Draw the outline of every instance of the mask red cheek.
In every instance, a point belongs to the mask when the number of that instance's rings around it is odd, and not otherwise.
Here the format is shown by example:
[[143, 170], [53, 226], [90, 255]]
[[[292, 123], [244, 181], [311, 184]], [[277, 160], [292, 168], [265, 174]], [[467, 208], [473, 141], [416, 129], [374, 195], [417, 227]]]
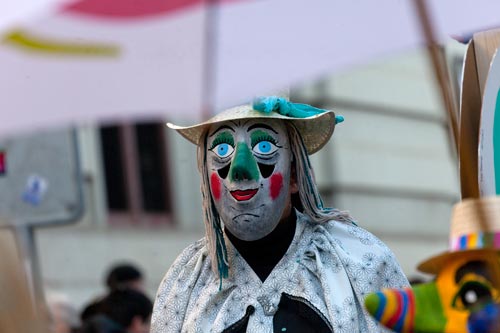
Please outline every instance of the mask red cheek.
[[212, 195], [215, 200], [219, 200], [221, 196], [221, 181], [216, 172], [215, 172], [211, 174], [210, 178], [210, 182]]
[[281, 173], [275, 173], [277, 174], [273, 174], [270, 178], [270, 196], [272, 200], [275, 200], [279, 195], [283, 186], [283, 177]]

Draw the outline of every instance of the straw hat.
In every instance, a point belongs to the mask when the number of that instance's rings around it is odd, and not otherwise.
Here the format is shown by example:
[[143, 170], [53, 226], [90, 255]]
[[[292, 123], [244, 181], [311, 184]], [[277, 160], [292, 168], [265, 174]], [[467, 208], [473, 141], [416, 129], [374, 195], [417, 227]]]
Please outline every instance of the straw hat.
[[465, 251], [481, 251], [485, 252], [500, 251], [500, 197], [487, 197], [489, 198], [471, 199], [466, 199], [456, 204], [453, 208], [451, 219], [450, 239], [449, 250], [431, 258], [419, 264], [418, 269], [426, 273], [437, 274], [447, 261], [461, 254]]
[[[287, 101], [283, 98], [273, 97], [266, 97], [279, 100], [283, 104], [287, 104], [280, 109], [279, 105], [272, 110], [266, 111], [255, 109], [256, 103], [243, 105], [232, 108], [220, 113], [206, 121], [196, 125], [184, 127], [168, 123], [167, 126], [175, 130], [188, 140], [197, 145], [202, 144], [203, 134], [211, 125], [221, 123], [225, 121], [243, 119], [280, 119], [289, 121], [294, 124], [301, 135], [307, 150], [308, 154], [312, 154], [320, 150], [328, 141], [333, 133], [336, 123], [344, 120], [340, 115], [336, 117], [334, 111], [322, 110], [303, 104], [292, 103]], [[282, 112], [284, 107], [289, 107], [293, 108], [295, 106], [302, 108], [298, 112], [299, 116], [286, 112]], [[301, 117], [300, 114], [311, 114], [316, 113], [313, 115]], [[308, 110], [304, 113], [304, 106]], [[311, 112], [310, 110], [316, 110]]]

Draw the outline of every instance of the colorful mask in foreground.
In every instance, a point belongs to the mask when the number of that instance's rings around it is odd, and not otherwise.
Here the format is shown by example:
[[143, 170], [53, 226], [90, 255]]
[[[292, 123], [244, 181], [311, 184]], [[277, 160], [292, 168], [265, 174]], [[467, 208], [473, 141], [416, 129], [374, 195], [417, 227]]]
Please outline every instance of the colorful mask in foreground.
[[276, 227], [283, 215], [288, 215], [290, 211], [290, 190], [289, 190], [292, 154], [290, 149], [286, 126], [283, 121], [271, 119], [264, 121], [260, 119], [254, 120], [239, 120], [224, 122], [210, 128], [207, 137], [207, 166], [211, 192], [216, 207], [226, 228], [237, 238], [247, 241], [252, 241], [265, 237]]
[[367, 296], [365, 304], [370, 313], [385, 326], [397, 332], [431, 333], [450, 332], [456, 333], [465, 332], [500, 332], [499, 282], [494, 279], [500, 267], [498, 255], [491, 251], [487, 254], [482, 251], [475, 251], [458, 256], [448, 262], [438, 274], [435, 281], [418, 285], [404, 290], [386, 290]]
[[[452, 221], [450, 251], [431, 258], [419, 265], [419, 270], [436, 275], [435, 281], [402, 290], [390, 289], [367, 295], [365, 305], [369, 312], [383, 325], [397, 332], [412, 333], [479, 333], [500, 332], [500, 259], [498, 249], [500, 249], [500, 197], [475, 200], [466, 200], [456, 205], [453, 212]], [[483, 224], [479, 219], [480, 214], [484, 214]]]

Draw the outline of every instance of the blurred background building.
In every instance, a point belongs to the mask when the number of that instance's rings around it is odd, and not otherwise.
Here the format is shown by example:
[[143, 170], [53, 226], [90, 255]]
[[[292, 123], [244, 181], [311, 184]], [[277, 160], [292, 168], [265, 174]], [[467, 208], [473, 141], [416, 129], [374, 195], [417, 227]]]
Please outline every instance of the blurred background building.
[[[425, 51], [417, 50], [351, 69], [294, 87], [291, 91], [291, 100], [334, 110], [347, 120], [336, 128], [333, 138], [323, 150], [312, 157], [317, 181], [326, 205], [349, 210], [361, 226], [373, 232], [392, 248], [409, 278], [419, 277], [428, 278], [415, 270], [421, 260], [447, 249], [450, 209], [460, 198], [457, 163], [445, 113]], [[124, 260], [136, 262], [144, 271], [149, 295], [153, 296], [166, 270], [184, 247], [203, 236], [204, 232], [201, 217], [201, 203], [195, 147], [165, 126], [163, 121], [137, 124], [127, 123], [77, 129], [84, 177], [85, 212], [82, 219], [71, 225], [39, 229], [36, 233], [37, 248], [43, 280], [46, 289], [66, 293], [78, 308], [104, 291], [104, 273], [115, 262]], [[452, 76], [457, 89], [465, 45], [450, 43], [446, 50]]]

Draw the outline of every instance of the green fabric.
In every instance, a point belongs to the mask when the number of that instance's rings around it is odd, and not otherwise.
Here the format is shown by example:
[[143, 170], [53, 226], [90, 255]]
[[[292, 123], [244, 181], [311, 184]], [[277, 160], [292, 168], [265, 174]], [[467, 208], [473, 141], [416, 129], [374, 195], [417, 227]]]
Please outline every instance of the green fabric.
[[416, 311], [414, 321], [415, 325], [414, 332], [444, 332], [447, 320], [445, 316], [443, 307], [439, 295], [436, 284], [433, 282], [429, 283], [421, 284], [412, 288], [415, 296], [415, 307]]

